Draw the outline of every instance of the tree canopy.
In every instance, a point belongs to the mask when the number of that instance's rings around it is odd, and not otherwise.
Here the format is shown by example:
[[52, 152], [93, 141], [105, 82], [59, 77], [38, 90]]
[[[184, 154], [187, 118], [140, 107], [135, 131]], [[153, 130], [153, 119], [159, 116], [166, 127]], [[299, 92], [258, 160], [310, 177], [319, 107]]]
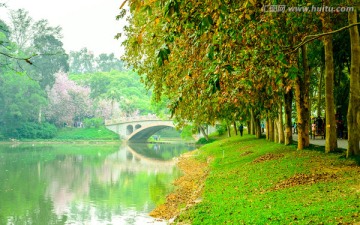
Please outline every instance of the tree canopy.
[[[256, 0], [236, 1], [221, 0], [200, 2], [196, 1], [169, 0], [165, 1], [149, 0], [142, 1], [128, 0], [129, 12], [124, 9], [119, 13], [119, 17], [127, 15], [129, 23], [124, 32], [127, 38], [123, 44], [126, 50], [124, 60], [142, 75], [144, 82], [148, 88], [152, 88], [157, 99], [164, 95], [169, 99], [168, 107], [176, 119], [181, 123], [192, 122], [196, 124], [211, 123], [221, 120], [235, 121], [247, 119], [255, 131], [260, 131], [260, 120], [266, 120], [268, 125], [268, 138], [273, 141], [274, 131], [277, 138], [282, 136], [282, 108], [285, 107], [286, 118], [285, 123], [287, 140], [291, 140], [292, 112], [293, 96], [295, 97], [298, 131], [298, 149], [309, 146], [309, 137], [312, 107], [315, 97], [310, 95], [310, 90], [317, 90], [317, 95], [321, 94], [324, 83], [326, 88], [326, 110], [327, 115], [326, 130], [328, 134], [327, 149], [332, 152], [336, 147], [331, 133], [336, 132], [335, 121], [335, 107], [332, 81], [334, 76], [333, 67], [328, 67], [333, 60], [331, 55], [333, 38], [329, 35], [335, 34], [335, 40], [344, 51], [336, 55], [336, 69], [340, 78], [342, 73], [349, 74], [349, 70], [340, 69], [349, 63], [349, 41], [340, 43], [337, 39], [340, 31], [346, 32], [347, 14], [336, 10], [332, 13], [321, 10], [321, 6], [330, 6], [336, 9], [345, 7], [342, 1], [324, 2], [313, 0], [308, 2], [288, 1], [269, 1], [264, 4]], [[321, 73], [319, 86], [312, 78], [314, 73]], [[334, 91], [340, 91], [340, 86], [348, 86], [346, 79], [340, 79], [341, 83]], [[305, 7], [318, 6], [319, 10], [304, 12]], [[356, 6], [349, 1], [348, 10], [357, 11]], [[266, 10], [270, 7], [274, 10], [278, 10], [281, 5], [284, 12]], [[319, 97], [317, 105], [325, 104]], [[341, 108], [338, 113], [347, 111]], [[346, 120], [343, 114], [340, 120]], [[336, 101], [336, 105], [344, 105]], [[343, 37], [348, 35], [341, 33]], [[287, 11], [291, 7], [292, 11]]]

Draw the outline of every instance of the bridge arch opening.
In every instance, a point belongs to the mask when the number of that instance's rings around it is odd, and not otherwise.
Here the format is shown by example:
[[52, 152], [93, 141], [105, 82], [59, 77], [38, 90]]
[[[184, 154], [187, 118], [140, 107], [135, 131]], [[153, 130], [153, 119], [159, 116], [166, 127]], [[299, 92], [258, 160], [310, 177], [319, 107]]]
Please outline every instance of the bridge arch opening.
[[135, 130], [140, 129], [142, 126], [140, 124], [136, 124], [138, 125], [135, 125]]
[[126, 135], [131, 135], [132, 134], [134, 130], [132, 125], [128, 125], [126, 128]]
[[175, 128], [174, 127], [173, 125], [154, 125], [156, 126], [142, 127], [134, 132], [135, 133], [131, 134], [128, 140], [128, 141], [141, 142], [145, 141], [149, 138], [154, 134], [159, 131], [165, 128], [171, 127]]

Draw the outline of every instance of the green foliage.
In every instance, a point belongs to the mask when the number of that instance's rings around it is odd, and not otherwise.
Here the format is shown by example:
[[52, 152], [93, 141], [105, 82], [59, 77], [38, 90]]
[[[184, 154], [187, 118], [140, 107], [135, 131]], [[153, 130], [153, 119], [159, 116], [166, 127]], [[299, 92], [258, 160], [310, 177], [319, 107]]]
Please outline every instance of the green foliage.
[[185, 140], [189, 140], [193, 139], [192, 135], [193, 135], [194, 126], [186, 125], [188, 126], [183, 127], [182, 131], [181, 132], [181, 138]]
[[71, 51], [69, 57], [70, 69], [70, 73], [75, 74], [85, 74], [97, 72], [111, 72], [109, 71], [114, 70], [123, 71], [123, 62], [116, 58], [113, 53], [109, 54], [100, 54], [99, 56], [95, 57], [91, 51], [86, 48], [82, 48], [81, 50], [77, 51]]
[[215, 141], [215, 139], [209, 138], [209, 140], [205, 140], [207, 139], [203, 137], [201, 138], [195, 143], [201, 145], [211, 143]]
[[154, 134], [155, 135], [160, 135], [160, 136], [162, 139], [165, 138], [175, 139], [180, 138], [180, 134], [181, 135], [179, 131], [172, 127], [169, 127], [162, 129]]
[[226, 124], [222, 124], [224, 123], [220, 124], [216, 124], [216, 130], [220, 136], [224, 134], [227, 130], [227, 128]]
[[36, 48], [36, 52], [40, 55], [32, 60], [33, 66], [28, 67], [29, 74], [32, 78], [39, 81], [40, 85], [44, 90], [47, 86], [51, 88], [55, 81], [55, 73], [60, 72], [58, 71], [67, 72], [69, 69], [68, 60], [68, 56], [63, 48], [63, 43], [52, 35], [48, 35], [37, 37], [34, 41], [34, 47]]
[[61, 140], [119, 140], [119, 135], [107, 129], [103, 126], [98, 127], [100, 128], [86, 128], [88, 129], [80, 128], [64, 128], [60, 130], [59, 129], [58, 135], [54, 137], [54, 139]]
[[85, 118], [83, 122], [85, 127], [88, 128], [98, 128], [104, 124], [104, 120], [101, 118]]
[[40, 108], [46, 104], [46, 99], [44, 90], [42, 90], [39, 84], [24, 74], [13, 74], [10, 70], [1, 74], [0, 79], [0, 131], [7, 137], [18, 138], [19, 133], [19, 129], [23, 129], [22, 124], [31, 121], [37, 121]]
[[[267, 141], [263, 139], [257, 139], [249, 134], [242, 137], [237, 136], [225, 139], [206, 145], [199, 149], [199, 159], [213, 158], [209, 168], [211, 172], [208, 176], [204, 188], [201, 202], [183, 213], [177, 221], [194, 224], [223, 224], [229, 221], [233, 224], [324, 224], [355, 223], [359, 221], [358, 215], [360, 204], [358, 200], [357, 186], [360, 179], [356, 162], [351, 159], [345, 159], [345, 153], [327, 154], [322, 153], [323, 147], [313, 147], [309, 150], [297, 151], [295, 146], [285, 146]], [[308, 179], [317, 176], [331, 177], [327, 179]], [[289, 185], [279, 186], [285, 183]]]
[[146, 115], [153, 112], [150, 105], [150, 93], [145, 89], [143, 84], [140, 82], [140, 78], [137, 73], [130, 71], [119, 71], [113, 70], [109, 72], [100, 72], [84, 74], [74, 74], [70, 75], [70, 78], [79, 84], [91, 87], [91, 92], [90, 97], [95, 100], [106, 99], [110, 101], [113, 106], [117, 102], [123, 112], [129, 115], [133, 113], [137, 110], [139, 110], [141, 115]]
[[20, 127], [16, 129], [16, 132], [15, 137], [27, 139], [50, 139], [54, 137], [57, 133], [57, 129], [53, 124], [45, 123], [26, 122], [20, 125]]

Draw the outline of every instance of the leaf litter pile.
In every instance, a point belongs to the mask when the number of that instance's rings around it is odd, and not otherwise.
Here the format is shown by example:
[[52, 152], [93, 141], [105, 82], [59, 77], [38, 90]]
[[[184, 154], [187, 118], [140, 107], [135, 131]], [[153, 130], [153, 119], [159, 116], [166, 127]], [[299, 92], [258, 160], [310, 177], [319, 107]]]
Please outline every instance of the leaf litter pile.
[[279, 159], [285, 156], [282, 154], [277, 154], [267, 153], [269, 154], [264, 154], [266, 155], [261, 156], [253, 161], [253, 163], [258, 163], [266, 161], [274, 160]]
[[332, 181], [337, 179], [338, 177], [336, 174], [332, 173], [322, 173], [320, 174], [297, 174], [294, 176], [275, 185], [274, 190], [276, 190], [293, 187], [299, 185], [309, 185], [314, 184], [320, 182], [327, 182]]
[[178, 163], [178, 166], [184, 174], [183, 176], [177, 179], [174, 183], [176, 189], [173, 193], [169, 194], [166, 198], [166, 202], [158, 206], [151, 212], [150, 211], [150, 216], [157, 218], [165, 219], [170, 220], [168, 219], [176, 218], [182, 210], [181, 209], [185, 210], [195, 204], [201, 201], [199, 200], [208, 172], [208, 162], [201, 162], [197, 160], [192, 157], [195, 152], [190, 152], [181, 156]]

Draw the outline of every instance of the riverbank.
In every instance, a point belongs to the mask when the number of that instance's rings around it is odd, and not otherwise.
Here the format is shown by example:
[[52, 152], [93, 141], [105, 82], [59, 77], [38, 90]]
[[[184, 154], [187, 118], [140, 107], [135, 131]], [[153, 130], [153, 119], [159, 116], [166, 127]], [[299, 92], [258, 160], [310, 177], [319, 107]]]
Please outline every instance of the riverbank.
[[[186, 156], [180, 158], [179, 165], [185, 175], [175, 182], [178, 190], [168, 196], [167, 200], [171, 204], [159, 206], [151, 215], [162, 218], [176, 218], [175, 223], [182, 224], [289, 224], [293, 223], [304, 224], [352, 224], [360, 221], [360, 168], [356, 159], [345, 159], [345, 152], [325, 154], [324, 147], [314, 146], [307, 150], [297, 151], [295, 145], [286, 146], [255, 138], [249, 135], [219, 140], [203, 146], [190, 157]], [[173, 199], [177, 199], [180, 202], [172, 204]], [[194, 171], [203, 171], [200, 176]]]
[[94, 128], [71, 128], [67, 127], [61, 129], [57, 132], [56, 136], [50, 139], [7, 139], [0, 141], [0, 143], [16, 143], [20, 142], [33, 143], [77, 143], [92, 144], [114, 142], [120, 142], [119, 135], [109, 130], [104, 127]]
[[149, 214], [154, 217], [173, 221], [179, 214], [180, 212], [197, 203], [201, 201], [202, 188], [208, 173], [208, 161], [201, 161], [194, 158], [198, 150], [197, 150], [183, 154], [179, 159], [177, 164], [180, 169], [184, 175], [175, 181], [174, 184], [177, 187], [175, 191], [167, 196], [164, 204], [160, 205]]

